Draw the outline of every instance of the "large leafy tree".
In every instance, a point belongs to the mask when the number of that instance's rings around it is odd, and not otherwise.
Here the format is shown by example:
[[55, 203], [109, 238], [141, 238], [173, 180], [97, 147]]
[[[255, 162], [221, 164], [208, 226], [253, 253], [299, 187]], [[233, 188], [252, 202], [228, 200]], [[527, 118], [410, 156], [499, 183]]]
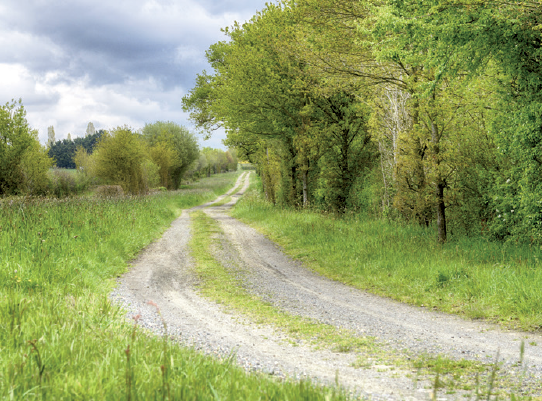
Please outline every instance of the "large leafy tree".
[[492, 228], [500, 238], [515, 233], [517, 238], [526, 237], [539, 242], [542, 238], [542, 210], [538, 201], [542, 193], [542, 82], [540, 78], [542, 74], [542, 3], [537, 1], [502, 2], [477, 0], [466, 2], [438, 1], [420, 2], [410, 1], [392, 2], [383, 12], [388, 21], [392, 21], [396, 30], [408, 42], [411, 54], [424, 54], [423, 67], [437, 71], [431, 82], [433, 88], [450, 79], [466, 76], [473, 81], [482, 80], [495, 94], [485, 106], [491, 111], [486, 113], [484, 123], [499, 147], [498, 157], [503, 162], [493, 180], [492, 195], [487, 203], [493, 210]]
[[[277, 6], [269, 6], [265, 13], [255, 16], [252, 21], [242, 26], [236, 25], [226, 31], [232, 41], [215, 43], [206, 54], [215, 72], [213, 76], [203, 74], [199, 76], [196, 86], [183, 101], [185, 108], [192, 111], [192, 118], [201, 128], [208, 129], [215, 126], [222, 126], [235, 137], [238, 143], [263, 145], [260, 141], [248, 138], [260, 137], [279, 148], [284, 160], [281, 176], [275, 178], [284, 182], [283, 201], [294, 204], [298, 198], [297, 178], [296, 149], [293, 139], [302, 128], [303, 122], [300, 114], [306, 103], [306, 99], [296, 80], [294, 73], [299, 63], [295, 60], [284, 60], [279, 50], [279, 37], [284, 31], [284, 21], [279, 18], [283, 10]], [[252, 148], [251, 153], [256, 154]]]
[[[360, 158], [357, 137], [365, 137], [361, 142], [367, 144], [369, 136], [365, 128], [367, 116], [360, 116], [361, 107], [354, 113], [356, 97], [351, 88], [333, 87], [328, 91], [321, 91], [324, 81], [321, 76], [310, 73], [302, 53], [293, 50], [288, 46], [299, 34], [292, 7], [269, 5], [264, 11], [242, 26], [236, 25], [226, 31], [232, 41], [214, 44], [207, 54], [216, 75], [203, 74], [198, 77], [196, 86], [184, 100], [185, 109], [192, 111], [192, 117], [201, 128], [208, 130], [223, 125], [228, 133], [228, 144], [238, 147], [259, 166], [266, 192], [272, 199], [291, 204], [308, 204], [318, 185], [329, 185], [334, 195], [324, 197], [336, 211], [344, 211], [350, 185], [356, 178], [357, 163], [351, 161]], [[280, 160], [279, 172], [271, 160]], [[320, 179], [318, 174], [328, 174], [327, 179]], [[326, 141], [333, 146], [325, 146]]]
[[[326, 78], [324, 92], [340, 86], [364, 85], [373, 88], [365, 97], [373, 112], [371, 127], [377, 130], [374, 136], [381, 154], [381, 165], [386, 205], [396, 207], [405, 217], [417, 219], [420, 223], [428, 225], [436, 220], [439, 241], [446, 241], [448, 229], [448, 209], [454, 205], [455, 194], [465, 189], [456, 186], [469, 163], [454, 160], [455, 151], [471, 132], [476, 135], [478, 127], [469, 116], [477, 114], [480, 106], [473, 95], [467, 91], [468, 96], [463, 95], [465, 79], [458, 76], [444, 75], [441, 67], [431, 57], [435, 35], [427, 30], [421, 33], [419, 19], [413, 18], [406, 6], [400, 13], [397, 9], [409, 2], [373, 3], [369, 1], [303, 0], [295, 2], [298, 18], [303, 28], [303, 35], [297, 41], [314, 73]], [[450, 60], [443, 47], [443, 59]], [[486, 140], [482, 134], [478, 139]]]

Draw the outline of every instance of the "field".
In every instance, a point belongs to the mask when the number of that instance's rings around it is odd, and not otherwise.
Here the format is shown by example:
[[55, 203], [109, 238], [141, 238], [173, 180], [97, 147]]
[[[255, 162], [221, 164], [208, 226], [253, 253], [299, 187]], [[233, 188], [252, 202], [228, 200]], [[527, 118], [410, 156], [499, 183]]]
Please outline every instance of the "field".
[[212, 199], [232, 186], [238, 173], [232, 173], [212, 177], [178, 191], [143, 197], [129, 197], [105, 200], [95, 198], [47, 199], [3, 199], [0, 208], [0, 376], [0, 399], [234, 399], [324, 399], [327, 395], [340, 400], [343, 395], [323, 392], [304, 382], [278, 382], [256, 375], [248, 375], [228, 361], [220, 362], [172, 344], [164, 339], [149, 336], [134, 323], [126, 322], [122, 310], [112, 306], [107, 296], [115, 284], [114, 279], [127, 270], [129, 261], [144, 247], [159, 236], [180, 211]]

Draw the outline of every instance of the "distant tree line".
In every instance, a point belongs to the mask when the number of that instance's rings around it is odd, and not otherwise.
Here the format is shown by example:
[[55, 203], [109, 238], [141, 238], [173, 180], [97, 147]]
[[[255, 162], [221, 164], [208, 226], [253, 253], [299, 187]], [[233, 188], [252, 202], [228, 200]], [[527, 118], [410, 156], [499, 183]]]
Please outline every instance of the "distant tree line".
[[[172, 122], [157, 122], [147, 125], [141, 130], [137, 131], [125, 126], [99, 131], [81, 138], [52, 142], [49, 149], [39, 143], [37, 131], [30, 128], [26, 119], [26, 112], [21, 102], [12, 102], [0, 107], [0, 196], [19, 195], [26, 194], [64, 196], [80, 193], [88, 189], [90, 185], [114, 185], [122, 187], [123, 193], [144, 194], [153, 188], [161, 187], [174, 190], [180, 188], [185, 177], [191, 179], [237, 169], [236, 151], [225, 151], [206, 148], [200, 153], [196, 137], [185, 128]], [[50, 168], [56, 165], [63, 168], [76, 168], [74, 172]]]
[[99, 130], [93, 134], [83, 137], [78, 137], [73, 140], [67, 139], [57, 141], [50, 145], [48, 152], [48, 154], [55, 162], [55, 164], [58, 168], [75, 169], [76, 167], [74, 160], [77, 148], [81, 147], [86, 150], [90, 154], [92, 154], [96, 145], [101, 137], [106, 132], [103, 130]]
[[192, 166], [187, 174], [192, 177], [198, 178], [203, 176], [209, 177], [213, 174], [217, 174], [236, 170], [238, 163], [237, 150], [233, 149], [230, 149], [226, 151], [205, 147], [202, 150], [197, 161]]

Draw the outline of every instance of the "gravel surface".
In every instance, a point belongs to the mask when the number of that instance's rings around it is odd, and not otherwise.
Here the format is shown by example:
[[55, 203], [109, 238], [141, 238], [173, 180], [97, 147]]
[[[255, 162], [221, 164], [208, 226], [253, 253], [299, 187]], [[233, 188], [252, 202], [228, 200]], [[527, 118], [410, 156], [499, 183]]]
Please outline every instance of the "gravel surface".
[[[227, 211], [248, 188], [248, 173], [243, 173], [235, 187], [244, 182], [243, 188], [233, 196], [230, 202], [221, 206], [205, 205], [183, 212], [161, 238], [149, 246], [133, 263], [132, 269], [119, 280], [118, 287], [110, 296], [127, 310], [129, 316], [140, 315], [139, 324], [158, 334], [163, 334], [165, 322], [168, 334], [177, 338], [181, 343], [222, 358], [234, 354], [240, 366], [250, 371], [255, 370], [280, 377], [309, 378], [319, 383], [332, 384], [337, 381], [353, 393], [369, 399], [380, 400], [428, 399], [432, 391], [429, 381], [415, 381], [413, 373], [388, 366], [374, 364], [369, 368], [358, 369], [351, 367], [357, 356], [353, 353], [340, 353], [329, 350], [316, 350], [304, 344], [294, 346], [281, 331], [263, 325], [255, 325], [200, 296], [197, 290], [198, 281], [192, 270], [187, 246], [190, 236], [190, 211], [199, 209], [218, 221], [223, 232], [222, 246], [215, 256], [230, 267], [237, 269], [246, 289], [285, 311], [339, 327], [349, 329], [362, 336], [372, 336], [387, 350], [412, 357], [425, 354], [441, 354], [453, 359], [467, 359], [485, 362], [494, 361], [498, 352], [503, 365], [501, 372], [512, 378], [521, 376], [526, 368], [523, 388], [541, 394], [542, 358], [542, 336], [503, 330], [494, 325], [464, 320], [457, 317], [406, 305], [360, 291], [317, 275], [285, 255], [278, 246], [250, 227], [227, 215]], [[517, 365], [521, 340], [525, 340], [525, 362], [521, 368]], [[463, 399], [464, 393], [439, 395], [439, 399]], [[155, 306], [148, 305], [151, 300], [160, 310], [162, 321]], [[513, 388], [521, 385], [517, 380]], [[223, 200], [229, 193], [214, 202]]]

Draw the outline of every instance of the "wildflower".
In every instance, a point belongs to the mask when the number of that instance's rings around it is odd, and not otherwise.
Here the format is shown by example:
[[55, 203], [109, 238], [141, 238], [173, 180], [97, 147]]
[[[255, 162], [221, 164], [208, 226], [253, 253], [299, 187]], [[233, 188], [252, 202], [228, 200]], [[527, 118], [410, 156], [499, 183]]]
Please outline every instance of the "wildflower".
[[508, 178], [506, 182], [507, 184], [510, 183], [511, 180], [509, 179]]
[[499, 213], [498, 218], [501, 218], [501, 215]]

